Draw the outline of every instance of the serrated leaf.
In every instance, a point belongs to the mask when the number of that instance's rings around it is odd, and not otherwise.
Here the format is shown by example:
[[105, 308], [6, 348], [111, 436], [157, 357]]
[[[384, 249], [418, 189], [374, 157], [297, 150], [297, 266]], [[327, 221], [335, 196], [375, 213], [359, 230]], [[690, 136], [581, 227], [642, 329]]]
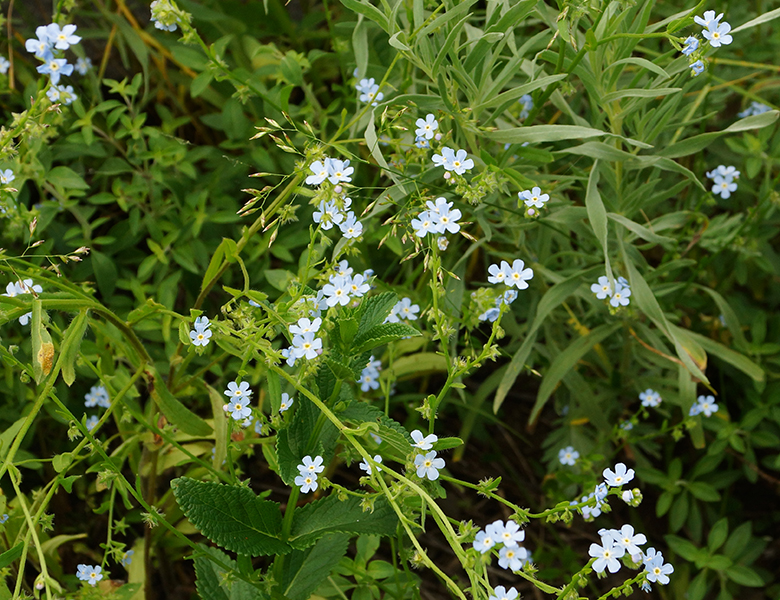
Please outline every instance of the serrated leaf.
[[377, 325], [362, 334], [356, 336], [353, 342], [352, 353], [355, 354], [367, 351], [384, 344], [404, 338], [422, 335], [418, 330], [404, 323], [398, 323], [389, 323]]
[[211, 541], [227, 550], [251, 556], [263, 556], [288, 553], [292, 548], [280, 539], [282, 528], [282, 518], [278, 503], [258, 498], [250, 489], [239, 486], [233, 486], [211, 482], [203, 482], [184, 477], [171, 481], [171, 488], [180, 507], [192, 524]]
[[348, 380], [354, 379], [354, 373], [350, 366], [332, 357], [326, 357], [324, 361], [325, 363], [337, 379]]
[[294, 516], [289, 542], [294, 548], [301, 549], [308, 547], [325, 535], [331, 533], [347, 533], [353, 535], [367, 534], [378, 535], [391, 535], [395, 533], [397, 522], [397, 516], [387, 501], [382, 497], [376, 499], [372, 510], [363, 511], [361, 498], [350, 496], [342, 502], [335, 493], [322, 499], [312, 502], [298, 509]]
[[391, 292], [386, 292], [366, 298], [361, 304], [359, 311], [357, 315], [359, 319], [358, 329], [356, 335], [361, 336], [374, 327], [383, 323], [398, 300], [396, 294]]
[[75, 362], [78, 357], [81, 344], [88, 323], [87, 310], [84, 309], [74, 318], [63, 335], [63, 339], [61, 348], [62, 358], [62, 364], [61, 371], [64, 382], [70, 387], [75, 380]]
[[[238, 579], [229, 579], [229, 573], [238, 570], [236, 563], [227, 555], [216, 548], [208, 547], [202, 544], [197, 545], [202, 554], [194, 558], [196, 577], [196, 587], [202, 600], [250, 600], [268, 598], [258, 588]], [[231, 568], [230, 572], [226, 571], [209, 557], [213, 557]]]
[[358, 424], [368, 422], [376, 423], [379, 427], [377, 434], [382, 440], [383, 454], [388, 446], [397, 452], [396, 458], [403, 461], [411, 451], [413, 441], [408, 431], [399, 423], [386, 415], [379, 408], [364, 402], [354, 402], [338, 415], [341, 420]]
[[283, 596], [290, 600], [307, 600], [316, 589], [331, 573], [346, 553], [349, 543], [350, 536], [346, 534], [331, 534], [322, 538], [312, 547], [305, 550], [294, 550], [288, 557], [284, 564], [283, 583]]

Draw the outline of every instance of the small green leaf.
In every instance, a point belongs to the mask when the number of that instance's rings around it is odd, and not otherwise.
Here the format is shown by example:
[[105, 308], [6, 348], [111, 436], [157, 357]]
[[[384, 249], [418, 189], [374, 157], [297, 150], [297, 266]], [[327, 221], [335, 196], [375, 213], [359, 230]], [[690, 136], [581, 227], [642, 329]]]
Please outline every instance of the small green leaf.
[[[238, 570], [236, 563], [227, 555], [216, 548], [206, 546], [198, 543], [198, 548], [203, 553], [195, 556], [194, 561], [196, 576], [196, 587], [201, 600], [251, 600], [268, 598], [259, 589], [241, 580], [229, 577]], [[227, 572], [210, 557], [229, 566], [231, 570]]]
[[20, 542], [15, 546], [8, 550], [0, 554], [0, 569], [4, 569], [10, 565], [21, 556], [23, 549], [25, 545], [24, 542]]
[[55, 186], [66, 190], [70, 189], [81, 190], [86, 190], [90, 187], [80, 175], [68, 167], [62, 166], [57, 166], [48, 171], [46, 178], [48, 182]]
[[277, 415], [281, 407], [281, 384], [279, 375], [275, 372], [269, 370], [266, 376], [268, 389], [268, 393], [271, 406], [271, 415]]
[[723, 544], [725, 542], [728, 535], [728, 517], [724, 517], [716, 522], [713, 526], [708, 536], [708, 546], [710, 551], [713, 552], [719, 549]]
[[691, 494], [698, 499], [708, 502], [714, 502], [720, 500], [720, 495], [715, 488], [703, 482], [690, 482], [687, 487]]
[[172, 480], [171, 487], [175, 497], [183, 512], [194, 526], [214, 543], [228, 550], [251, 556], [263, 556], [289, 553], [291, 549], [289, 545], [281, 540], [282, 518], [278, 503], [258, 498], [252, 491], [245, 487], [198, 481], [184, 477]]
[[763, 579], [751, 568], [741, 565], [734, 565], [725, 570], [726, 576], [737, 584], [749, 587], [762, 587], [764, 583]]
[[62, 358], [62, 364], [61, 371], [64, 382], [70, 387], [75, 380], [75, 363], [78, 357], [82, 340], [88, 324], [87, 310], [83, 308], [73, 320], [63, 335], [63, 339], [61, 348]]
[[700, 551], [692, 542], [674, 535], [666, 535], [664, 538], [666, 542], [673, 551], [689, 562], [693, 562]]

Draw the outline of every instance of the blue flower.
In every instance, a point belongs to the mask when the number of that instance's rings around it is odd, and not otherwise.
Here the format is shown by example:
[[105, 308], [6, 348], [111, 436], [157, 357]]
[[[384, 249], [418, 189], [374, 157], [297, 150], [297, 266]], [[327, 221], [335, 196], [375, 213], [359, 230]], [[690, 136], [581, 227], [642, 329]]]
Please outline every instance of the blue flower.
[[40, 26], [36, 28], [36, 34], [37, 38], [31, 38], [25, 41], [25, 47], [28, 52], [32, 53], [37, 57], [45, 60], [50, 57], [52, 48], [50, 38], [49, 38], [46, 26]]
[[740, 118], [743, 118], [749, 116], [762, 114], [771, 110], [773, 110], [770, 107], [762, 103], [753, 100], [748, 108], [741, 112], [736, 115]]
[[607, 484], [611, 487], [619, 487], [631, 481], [634, 477], [634, 469], [628, 469], [624, 463], [616, 463], [614, 472], [608, 468], [602, 472]]
[[627, 553], [632, 556], [641, 555], [642, 550], [638, 547], [647, 543], [647, 539], [645, 535], [640, 533], [636, 533], [633, 526], [626, 524], [619, 530], [615, 529], [609, 530], [609, 534], [618, 545], [624, 548]]
[[520, 571], [527, 559], [528, 552], [525, 548], [517, 546], [512, 547], [504, 546], [499, 553], [499, 559], [498, 563], [500, 567], [514, 571]]
[[612, 573], [616, 573], [622, 565], [618, 559], [625, 555], [625, 548], [616, 544], [614, 540], [611, 536], [601, 536], [601, 545], [593, 543], [590, 547], [589, 552], [590, 556], [597, 559], [592, 566], [594, 571], [598, 573], [602, 573], [607, 569]]
[[[507, 521], [505, 526], [502, 522], [499, 521], [492, 524], [497, 540], [503, 543], [505, 547], [517, 547], [520, 542], [524, 541], [525, 537], [525, 533], [515, 521]], [[496, 523], [501, 523], [500, 531]]]
[[12, 169], [7, 169], [0, 172], [0, 183], [5, 184], [9, 184], [16, 178], [14, 173]]
[[128, 550], [122, 554], [122, 558], [121, 558], [120, 562], [122, 566], [127, 567], [131, 564], [132, 558], [134, 554], [134, 550]]
[[4, 524], [8, 521], [9, 517], [10, 516], [6, 513], [1, 516], [0, 518], [0, 525]]
[[605, 299], [612, 296], [612, 290], [610, 281], [607, 276], [600, 276], [597, 283], [592, 284], [590, 288], [592, 292], [596, 294], [597, 299]]
[[522, 109], [520, 115], [519, 115], [522, 120], [528, 117], [530, 112], [533, 108], [534, 104], [533, 100], [530, 94], [524, 94], [519, 98], [518, 102], [522, 105]]
[[101, 566], [91, 566], [83, 564], [79, 564], [77, 567], [77, 578], [87, 582], [94, 587], [103, 577]]
[[709, 395], [705, 396], [701, 395], [697, 397], [697, 401], [691, 408], [689, 412], [689, 416], [695, 416], [702, 413], [707, 417], [718, 411], [718, 406], [713, 395]]
[[434, 443], [438, 442], [438, 436], [431, 434], [424, 436], [420, 430], [414, 430], [411, 432], [411, 436], [414, 441], [413, 446], [422, 450], [431, 450]]
[[732, 192], [736, 191], [738, 186], [732, 179], [717, 175], [714, 179], [714, 183], [712, 187], [712, 192], [716, 195], [720, 195], [724, 199], [728, 199]]
[[493, 307], [486, 310], [483, 314], [478, 315], [478, 319], [481, 321], [495, 322], [500, 315], [500, 308]]
[[85, 407], [91, 408], [92, 407], [99, 406], [105, 408], [110, 408], [110, 398], [106, 389], [102, 384], [97, 386], [92, 386], [89, 393], [85, 394]]
[[0, 57], [0, 74], [6, 75], [10, 67], [10, 61], [4, 57]]
[[697, 60], [689, 66], [692, 70], [692, 76], [697, 76], [703, 72], [705, 68], [704, 64], [701, 60]]
[[177, 29], [178, 16], [168, 0], [155, 0], [150, 4], [151, 14], [151, 21], [154, 22], [156, 28], [165, 31], [172, 32]]
[[472, 546], [481, 553], [485, 553], [495, 546], [498, 540], [491, 534], [491, 531], [485, 530], [486, 531], [480, 530], [477, 534]]
[[249, 398], [239, 397], [233, 399], [227, 406], [227, 412], [230, 412], [233, 419], [237, 421], [245, 419], [251, 415], [251, 409], [249, 405]]
[[[367, 459], [363, 459], [359, 466], [361, 470], [365, 471], [368, 475], [372, 475], [372, 466], [368, 463]], [[374, 463], [381, 463], [383, 458], [379, 455], [375, 455], [373, 458]], [[383, 470], [377, 464], [377, 471]]]
[[417, 476], [421, 478], [427, 477], [431, 481], [438, 479], [439, 475], [439, 470], [445, 468], [445, 461], [441, 458], [436, 457], [436, 451], [431, 451], [424, 455], [420, 454], [416, 455], [414, 461], [417, 472]]
[[310, 454], [302, 458], [302, 463], [296, 467], [301, 475], [309, 475], [313, 474], [315, 477], [324, 471], [323, 460], [323, 456], [316, 456], [313, 460]]
[[630, 302], [631, 291], [629, 287], [616, 283], [615, 289], [611, 297], [610, 301], [610, 305], [617, 308], [619, 306], [627, 306]]
[[86, 426], [89, 431], [91, 431], [98, 425], [99, 419], [97, 416], [93, 415], [88, 418], [86, 422]]
[[302, 474], [297, 476], [294, 481], [295, 485], [300, 487], [302, 493], [307, 493], [310, 491], [314, 491], [318, 488], [317, 478], [317, 474], [308, 474], [304, 475]]
[[709, 27], [702, 32], [702, 34], [709, 42], [712, 47], [716, 48], [721, 46], [730, 44], [733, 40], [732, 36], [728, 33], [731, 31], [730, 23], [724, 22], [723, 23], [710, 25]]
[[639, 394], [639, 398], [642, 402], [642, 406], [647, 407], [655, 407], [659, 406], [662, 400], [661, 395], [649, 388], [643, 392]]
[[244, 398], [248, 398], [252, 395], [252, 391], [249, 388], [249, 382], [244, 381], [239, 384], [236, 381], [228, 382], [227, 388], [223, 394], [229, 397], [237, 399]]
[[290, 397], [288, 393], [281, 393], [281, 402], [279, 411], [280, 413], [284, 412], [290, 408], [294, 403], [294, 399]]
[[689, 56], [698, 49], [699, 45], [699, 41], [696, 37], [689, 36], [685, 41], [685, 47], [681, 51], [684, 55]]
[[429, 140], [433, 138], [435, 134], [435, 131], [438, 127], [438, 123], [433, 114], [427, 114], [426, 119], [417, 119], [416, 124], [417, 128], [415, 132], [417, 139], [424, 138], [425, 140]]
[[518, 591], [514, 587], [510, 587], [507, 591], [504, 586], [496, 586], [494, 589], [494, 594], [489, 596], [489, 600], [515, 600], [518, 596]]
[[575, 465], [576, 461], [580, 456], [579, 452], [574, 449], [573, 446], [568, 446], [559, 450], [558, 458], [561, 464], [571, 466]]
[[75, 64], [75, 69], [77, 73], [83, 76], [92, 68], [92, 63], [91, 58], [87, 57], [85, 58], [78, 58]]
[[67, 50], [71, 45], [75, 45], [79, 43], [82, 38], [74, 34], [78, 26], [70, 24], [60, 28], [59, 24], [53, 23], [46, 27], [47, 34], [49, 39], [56, 49], [63, 50]]
[[55, 84], [59, 83], [60, 77], [63, 75], [68, 75], [72, 74], [74, 68], [73, 65], [69, 64], [66, 59], [61, 59], [55, 58], [49, 55], [44, 63], [38, 66], [36, 70], [40, 73], [49, 75], [52, 83]]
[[664, 560], [662, 554], [659, 552], [644, 563], [647, 580], [648, 581], [665, 585], [669, 583], [669, 579], [668, 575], [674, 572], [674, 567], [669, 563], [664, 564]]

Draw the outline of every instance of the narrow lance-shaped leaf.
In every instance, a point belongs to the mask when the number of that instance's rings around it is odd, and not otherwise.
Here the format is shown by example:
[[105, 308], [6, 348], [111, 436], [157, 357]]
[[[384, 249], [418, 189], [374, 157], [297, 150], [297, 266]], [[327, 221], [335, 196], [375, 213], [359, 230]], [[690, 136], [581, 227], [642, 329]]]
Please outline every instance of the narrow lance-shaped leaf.
[[84, 309], [75, 317], [64, 334], [61, 350], [62, 356], [62, 376], [65, 383], [69, 386], [75, 381], [75, 363], [78, 357], [81, 344], [88, 322], [87, 310]]

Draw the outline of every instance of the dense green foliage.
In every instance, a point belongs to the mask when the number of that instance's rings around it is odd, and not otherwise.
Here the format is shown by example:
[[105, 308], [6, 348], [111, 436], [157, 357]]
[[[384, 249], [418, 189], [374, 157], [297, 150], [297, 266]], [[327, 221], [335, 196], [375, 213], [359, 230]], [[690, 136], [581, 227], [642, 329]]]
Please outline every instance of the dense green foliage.
[[[603, 578], [592, 551], [602, 529], [630, 524], [675, 567], [667, 586], [653, 580], [653, 596], [675, 598], [777, 597], [780, 458], [780, 257], [778, 250], [780, 155], [776, 103], [779, 9], [766, 2], [684, 6], [664, 0], [348, 0], [320, 2], [161, 0], [154, 6], [127, 0], [59, 0], [50, 15], [25, 2], [10, 5], [3, 53], [12, 60], [0, 81], [4, 125], [0, 134], [0, 348], [0, 598], [57, 597], [347, 598], [502, 597], [498, 586], [565, 599], [638, 592], [648, 573], [626, 553], [623, 571]], [[90, 69], [61, 78], [78, 98], [52, 95], [53, 78], [24, 43], [50, 22], [77, 25], [81, 40], [53, 56], [93, 60]], [[522, 526], [533, 558], [507, 571], [476, 549], [486, 524], [510, 519]], [[734, 40], [716, 47], [693, 17], [723, 9]], [[609, 485], [609, 505], [587, 497], [618, 462], [636, 470], [630, 486]], [[317, 348], [288, 360], [305, 335], [291, 328], [322, 312]], [[448, 210], [455, 224], [446, 232], [424, 234], [425, 211]], [[325, 159], [350, 160], [351, 177], [316, 176]], [[354, 272], [349, 302], [329, 293], [347, 266]], [[105, 576], [94, 588], [75, 576], [86, 565], [100, 565]], [[493, 283], [501, 260], [514, 267], [518, 282]], [[448, 163], [448, 149], [463, 149], [472, 165]], [[438, 124], [427, 140], [414, 132], [427, 117]], [[413, 431], [438, 436], [429, 452]], [[737, 167], [737, 177], [717, 175], [717, 165]], [[685, 55], [688, 35], [699, 39], [698, 51]], [[661, 404], [639, 400], [653, 389]], [[320, 214], [331, 203], [336, 225]]]

